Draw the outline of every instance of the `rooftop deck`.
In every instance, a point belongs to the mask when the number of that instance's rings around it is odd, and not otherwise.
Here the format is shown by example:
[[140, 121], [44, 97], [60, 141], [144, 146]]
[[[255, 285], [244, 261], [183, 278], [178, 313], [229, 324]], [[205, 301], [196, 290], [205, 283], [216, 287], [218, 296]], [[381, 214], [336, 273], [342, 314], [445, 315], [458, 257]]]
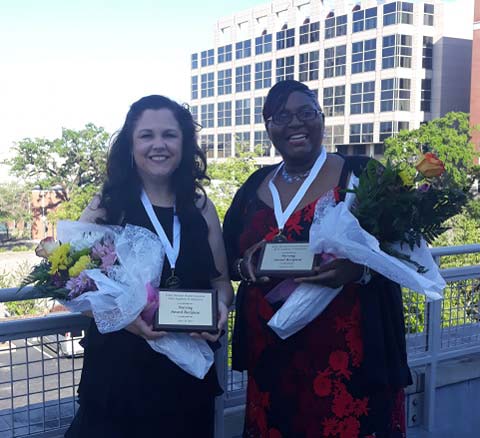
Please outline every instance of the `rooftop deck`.
[[[443, 301], [429, 302], [422, 296], [406, 291], [404, 295], [409, 362], [413, 370], [414, 384], [407, 389], [407, 417], [409, 428], [409, 437], [418, 438], [434, 437], [465, 438], [480, 436], [480, 419], [476, 412], [480, 398], [480, 361], [480, 265], [443, 269], [442, 273], [448, 284]], [[76, 391], [82, 368], [82, 356], [74, 354], [79, 337], [90, 321], [82, 315], [65, 313], [18, 320], [1, 320], [0, 325], [0, 438], [15, 437], [52, 437], [61, 436], [70, 423], [76, 409]], [[230, 369], [230, 345], [224, 345], [216, 354], [216, 365], [226, 393], [216, 401], [216, 437], [237, 437], [241, 431], [246, 381], [245, 376]], [[462, 247], [437, 248], [431, 251], [439, 263], [442, 257], [480, 252], [480, 244]], [[2, 289], [0, 293], [0, 302], [34, 297], [33, 291], [28, 289], [19, 296], [14, 289]], [[66, 332], [77, 336], [66, 338]]]

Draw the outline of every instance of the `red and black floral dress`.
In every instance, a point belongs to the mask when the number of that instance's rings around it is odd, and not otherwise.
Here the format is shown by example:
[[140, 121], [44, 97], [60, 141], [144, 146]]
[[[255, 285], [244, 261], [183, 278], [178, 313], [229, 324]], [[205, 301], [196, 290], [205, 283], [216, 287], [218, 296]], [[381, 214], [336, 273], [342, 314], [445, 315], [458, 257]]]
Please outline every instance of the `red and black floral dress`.
[[[348, 284], [322, 313], [303, 329], [285, 340], [280, 339], [266, 324], [282, 303], [272, 305], [265, 297], [281, 280], [274, 280], [266, 285], [244, 285], [241, 307], [236, 309], [243, 319], [242, 330], [247, 347], [245, 351], [244, 366], [248, 371], [248, 385], [244, 437], [287, 438], [318, 438], [325, 437], [354, 438], [361, 437], [405, 438], [404, 393], [400, 385], [395, 388], [389, 385], [372, 385], [366, 377], [364, 363], [364, 342], [362, 330], [362, 307], [357, 284]], [[242, 232], [238, 234], [238, 254], [242, 255], [245, 250], [262, 239], [271, 240], [278, 232], [274, 211], [254, 195], [244, 212]], [[289, 241], [307, 241], [317, 202], [313, 202], [293, 214], [286, 223], [284, 233]], [[317, 201], [323, 204], [338, 202], [337, 190], [332, 190]]]

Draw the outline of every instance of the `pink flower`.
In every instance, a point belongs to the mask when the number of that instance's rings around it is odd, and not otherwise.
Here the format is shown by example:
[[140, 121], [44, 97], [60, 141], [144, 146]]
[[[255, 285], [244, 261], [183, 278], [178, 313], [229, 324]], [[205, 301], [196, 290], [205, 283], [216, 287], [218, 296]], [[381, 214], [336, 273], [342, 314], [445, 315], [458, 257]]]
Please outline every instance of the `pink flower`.
[[159, 299], [158, 290], [149, 283], [145, 285], [147, 293], [147, 303], [145, 307], [141, 313], [141, 317], [149, 326], [153, 325], [154, 317], [159, 305]]
[[60, 243], [54, 240], [53, 237], [47, 237], [42, 240], [41, 240], [39, 244], [35, 250], [35, 252], [38, 257], [47, 258], [52, 254], [54, 250], [60, 246]]
[[72, 278], [66, 283], [65, 288], [69, 290], [68, 299], [73, 299], [84, 293], [89, 291], [93, 291], [98, 290], [95, 283], [83, 270], [79, 276]]
[[105, 272], [109, 268], [114, 265], [117, 260], [117, 256], [115, 250], [115, 246], [112, 238], [108, 234], [102, 242], [98, 242], [93, 246], [91, 254], [93, 259], [94, 258], [101, 260], [101, 264], [100, 268]]

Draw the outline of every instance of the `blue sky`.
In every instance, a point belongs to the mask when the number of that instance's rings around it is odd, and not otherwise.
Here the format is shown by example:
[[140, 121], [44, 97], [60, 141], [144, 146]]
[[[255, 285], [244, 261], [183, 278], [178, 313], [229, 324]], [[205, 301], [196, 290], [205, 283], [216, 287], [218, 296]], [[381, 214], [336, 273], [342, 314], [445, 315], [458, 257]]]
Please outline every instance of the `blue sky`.
[[90, 121], [112, 132], [120, 127], [130, 104], [143, 95], [159, 93], [183, 102], [189, 98], [189, 53], [213, 47], [214, 26], [219, 18], [268, 2], [260, 0], [243, 0], [236, 2], [227, 0], [0, 0], [0, 160], [14, 142], [26, 137], [41, 137], [54, 138], [60, 136], [62, 127], [78, 129]]
[[120, 127], [130, 104], [141, 96], [154, 93], [165, 94], [179, 101], [187, 100], [189, 93], [189, 53], [213, 47], [213, 32], [216, 21], [220, 18], [265, 2], [257, 0], [228, 1], [224, 0], [172, 0], [0, 0], [0, 117], [2, 128], [0, 132], [0, 158], [13, 142], [26, 137], [42, 137], [53, 138], [60, 135], [62, 127], [80, 128], [90, 121], [105, 128], [111, 132]]

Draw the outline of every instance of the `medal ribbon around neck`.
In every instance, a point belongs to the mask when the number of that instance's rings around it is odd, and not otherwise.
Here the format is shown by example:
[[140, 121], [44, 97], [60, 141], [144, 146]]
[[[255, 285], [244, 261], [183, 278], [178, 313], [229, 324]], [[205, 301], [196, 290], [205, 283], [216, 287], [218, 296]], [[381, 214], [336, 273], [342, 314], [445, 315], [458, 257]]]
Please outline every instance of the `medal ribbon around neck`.
[[327, 156], [325, 147], [322, 147], [322, 151], [316, 160], [308, 176], [302, 184], [284, 211], [282, 211], [282, 207], [280, 197], [277, 189], [273, 181], [284, 165], [283, 162], [279, 165], [269, 182], [269, 188], [272, 196], [274, 207], [274, 212], [278, 227], [281, 233], [287, 221], [294, 211], [310, 187], [322, 168], [326, 160]]
[[164, 247], [166, 255], [170, 264], [172, 271], [172, 277], [174, 276], [175, 266], [179, 254], [180, 246], [181, 226], [176, 211], [175, 205], [174, 204], [173, 219], [173, 247], [170, 242], [162, 226], [154, 212], [153, 207], [145, 191], [142, 189], [141, 200], [146, 212], [152, 224]]

